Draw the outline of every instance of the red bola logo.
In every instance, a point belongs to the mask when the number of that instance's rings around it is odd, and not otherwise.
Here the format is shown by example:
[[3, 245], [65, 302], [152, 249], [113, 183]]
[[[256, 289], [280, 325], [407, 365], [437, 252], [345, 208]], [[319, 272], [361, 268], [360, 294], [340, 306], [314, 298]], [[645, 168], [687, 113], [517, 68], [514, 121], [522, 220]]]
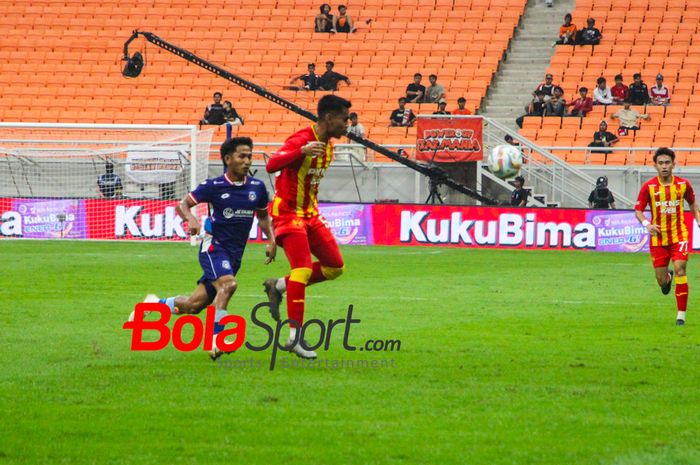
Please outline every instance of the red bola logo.
[[[207, 307], [205, 322], [195, 315], [181, 315], [176, 320], [171, 331], [167, 325], [171, 317], [169, 307], [162, 303], [140, 303], [135, 306], [134, 320], [123, 324], [123, 329], [132, 329], [131, 349], [135, 351], [155, 351], [164, 349], [168, 344], [172, 336], [173, 346], [180, 351], [187, 352], [196, 350], [204, 341], [203, 350], [208, 351], [212, 349], [212, 343], [214, 335], [215, 311], [213, 306]], [[245, 339], [246, 325], [246, 320], [238, 315], [227, 315], [221, 319], [220, 324], [229, 326], [216, 335], [216, 344], [218, 348], [226, 352], [234, 351], [241, 347]], [[182, 330], [187, 325], [192, 326], [194, 333], [191, 341], [187, 342], [182, 339]], [[160, 335], [156, 341], [148, 342], [143, 340], [143, 331], [155, 331]], [[147, 312], [152, 312], [160, 315], [159, 319], [152, 321], [145, 321], [144, 317]], [[235, 336], [232, 343], [227, 343], [225, 339], [230, 336]]]

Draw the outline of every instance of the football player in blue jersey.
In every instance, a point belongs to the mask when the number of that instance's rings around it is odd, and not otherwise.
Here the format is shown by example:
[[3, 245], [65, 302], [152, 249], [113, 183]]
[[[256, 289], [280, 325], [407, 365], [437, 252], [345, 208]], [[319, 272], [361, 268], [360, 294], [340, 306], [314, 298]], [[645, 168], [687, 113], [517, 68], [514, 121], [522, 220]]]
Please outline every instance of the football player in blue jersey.
[[[190, 210], [198, 203], [209, 203], [209, 217], [205, 223], [199, 255], [199, 262], [203, 272], [193, 293], [188, 296], [177, 296], [161, 299], [150, 293], [144, 302], [158, 301], [167, 305], [173, 314], [196, 314], [212, 304], [216, 310], [214, 337], [224, 329], [218, 322], [227, 314], [227, 306], [237, 287], [236, 277], [255, 215], [257, 215], [261, 229], [269, 239], [266, 248], [266, 264], [272, 263], [276, 254], [276, 245], [267, 207], [270, 198], [263, 182], [248, 175], [252, 160], [253, 141], [247, 137], [236, 137], [225, 141], [220, 148], [221, 157], [226, 169], [223, 176], [206, 180], [184, 198], [177, 207], [177, 213], [187, 222], [190, 235], [200, 235], [201, 223]], [[214, 343], [210, 355], [213, 361], [224, 353]]]

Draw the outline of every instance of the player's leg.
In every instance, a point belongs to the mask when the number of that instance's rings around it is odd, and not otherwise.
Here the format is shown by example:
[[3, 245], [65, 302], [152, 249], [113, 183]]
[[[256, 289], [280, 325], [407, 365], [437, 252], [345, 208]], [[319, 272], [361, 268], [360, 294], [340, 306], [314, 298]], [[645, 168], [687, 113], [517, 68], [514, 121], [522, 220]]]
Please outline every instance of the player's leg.
[[200, 280], [197, 287], [191, 295], [183, 295], [170, 297], [158, 300], [166, 305], [170, 308], [172, 314], [198, 314], [210, 304], [212, 303], [216, 294], [216, 290], [210, 281], [204, 281]]
[[669, 293], [671, 288], [672, 283], [673, 271], [669, 271], [668, 268], [671, 258], [671, 251], [669, 246], [650, 246], [650, 252], [657, 282], [660, 287], [663, 294], [665, 295]]
[[344, 272], [344, 262], [336, 240], [331, 231], [325, 223], [317, 217], [310, 226], [309, 235], [309, 241], [311, 252], [318, 260], [312, 264], [312, 273], [309, 281], [309, 285], [338, 278]]
[[688, 243], [685, 241], [672, 245], [672, 261], [675, 274], [675, 293], [677, 305], [677, 313], [676, 324], [680, 326], [685, 324], [686, 312], [689, 293], [688, 282], [686, 271], [688, 256]]

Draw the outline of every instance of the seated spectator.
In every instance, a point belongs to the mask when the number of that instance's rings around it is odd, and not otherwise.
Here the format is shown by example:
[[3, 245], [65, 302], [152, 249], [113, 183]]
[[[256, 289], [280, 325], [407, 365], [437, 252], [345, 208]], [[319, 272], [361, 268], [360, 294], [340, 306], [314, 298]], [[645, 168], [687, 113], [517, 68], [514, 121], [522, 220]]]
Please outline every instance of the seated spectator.
[[509, 134], [507, 134], [504, 138], [505, 142], [511, 145], [518, 147], [520, 146], [520, 143], [514, 140], [512, 136]]
[[553, 89], [559, 86], [553, 83], [553, 77], [550, 73], [545, 76], [545, 81], [539, 85], [532, 94], [534, 99], [536, 96], [536, 91], [540, 91], [544, 93], [545, 102], [549, 100], [553, 94]]
[[331, 61], [326, 61], [326, 72], [321, 76], [320, 81], [320, 85], [319, 90], [325, 90], [334, 91], [338, 90], [338, 81], [344, 81], [349, 86], [351, 83], [349, 79], [345, 76], [333, 71], [334, 63]]
[[425, 94], [426, 90], [425, 86], [421, 85], [422, 76], [419, 72], [414, 75], [414, 82], [408, 85], [406, 89], [406, 98], [408, 102], [421, 102]]
[[524, 117], [529, 116], [544, 116], [545, 103], [544, 98], [545, 94], [541, 91], [536, 91], [536, 99], [528, 105], [525, 109], [527, 113], [524, 115], [516, 119], [516, 123], [518, 127], [522, 128]]
[[433, 111], [433, 115], [448, 115], [452, 114], [450, 112], [446, 110], [447, 102], [444, 98], [439, 100], [438, 105], [438, 110], [434, 112]]
[[97, 191], [101, 198], [110, 199], [122, 198], [123, 186], [120, 177], [114, 173], [114, 165], [108, 161], [105, 165], [105, 174], [100, 175], [97, 180]]
[[363, 125], [358, 122], [358, 117], [357, 113], [353, 112], [349, 114], [350, 124], [348, 128], [348, 134], [352, 134], [359, 137], [365, 137], [365, 129]]
[[577, 116], [584, 117], [589, 112], [593, 109], [593, 100], [587, 96], [588, 90], [586, 87], [582, 87], [579, 89], [580, 97], [572, 102], [571, 103], [572, 108], [568, 116]]
[[657, 105], [667, 105], [670, 101], [670, 92], [668, 87], [664, 86], [663, 81], [663, 75], [659, 73], [656, 77], [656, 85], [651, 88], [650, 93], [650, 99], [652, 104]]
[[564, 24], [560, 26], [559, 33], [559, 39], [555, 42], [558, 44], [575, 45], [575, 41], [577, 30], [576, 25], [572, 24], [572, 15], [569, 13], [567, 13], [564, 18]]
[[546, 102], [544, 116], [557, 116], [561, 117], [565, 116], [566, 110], [566, 101], [563, 97], [563, 89], [558, 86], [554, 88], [553, 95], [550, 100]]
[[614, 79], [616, 84], [610, 89], [614, 103], [618, 105], [622, 104], [628, 99], [629, 93], [629, 88], [623, 84], [623, 78], [621, 74], [617, 74]]
[[628, 101], [633, 105], [644, 105], [649, 103], [650, 98], [648, 89], [646, 84], [642, 81], [640, 72], [633, 75], [634, 82], [629, 86], [629, 94]]
[[[594, 133], [594, 140], [587, 147], [609, 147], [620, 140], [615, 134], [608, 131], [607, 121], [602, 120], [599, 126], [599, 130]], [[608, 154], [612, 152], [609, 150], [591, 150], [592, 152]]]
[[406, 102], [406, 98], [402, 97], [398, 99], [399, 104], [399, 108], [393, 111], [390, 117], [390, 126], [397, 126], [408, 127], [413, 125], [416, 119], [416, 117], [412, 110], [405, 107]]
[[602, 34], [598, 29], [594, 27], [596, 21], [592, 18], [587, 19], [587, 27], [586, 27], [577, 32], [576, 44], [581, 45], [598, 45], [602, 38]]
[[345, 5], [341, 5], [338, 7], [339, 15], [333, 18], [333, 27], [332, 32], [345, 33], [351, 33], [355, 31], [351, 17], [346, 13], [347, 9]]
[[307, 67], [308, 73], [296, 77], [291, 80], [290, 84], [293, 84], [297, 81], [302, 81], [303, 85], [302, 89], [312, 91], [319, 90], [321, 77], [315, 73], [315, 64], [311, 63]]
[[437, 77], [434, 73], [429, 76], [430, 86], [426, 90], [424, 99], [423, 100], [424, 103], [437, 103], [445, 97], [445, 92], [443, 86], [437, 83]]
[[225, 101], [223, 107], [224, 105], [224, 119], [226, 123], [226, 138], [230, 139], [232, 135], [232, 127], [238, 125], [244, 125], [244, 120], [237, 112], [230, 101]]
[[614, 103], [611, 91], [606, 84], [606, 79], [603, 77], [599, 77], [597, 80], [597, 85], [595, 89], [593, 94], [594, 104], [599, 105], [609, 105]]
[[466, 100], [464, 97], [460, 97], [457, 101], [458, 105], [458, 108], [453, 110], [451, 114], [458, 115], [471, 115], [472, 113], [470, 110], [465, 108]]
[[639, 119], [649, 119], [649, 114], [641, 114], [636, 110], [631, 108], [630, 102], [625, 102], [623, 109], [618, 110], [615, 114], [611, 115], [611, 119], [619, 119], [620, 127], [622, 131], [618, 131], [619, 134], [626, 135], [628, 130], [639, 130]]
[[320, 6], [320, 14], [315, 17], [315, 32], [332, 32], [333, 29], [334, 19], [333, 15], [330, 14], [331, 10], [331, 6], [325, 3]]
[[220, 92], [215, 92], [213, 96], [214, 102], [206, 107], [203, 118], [200, 122], [200, 124], [205, 125], [221, 125], [225, 123], [224, 116], [224, 108], [222, 104], [221, 105], [222, 93]]

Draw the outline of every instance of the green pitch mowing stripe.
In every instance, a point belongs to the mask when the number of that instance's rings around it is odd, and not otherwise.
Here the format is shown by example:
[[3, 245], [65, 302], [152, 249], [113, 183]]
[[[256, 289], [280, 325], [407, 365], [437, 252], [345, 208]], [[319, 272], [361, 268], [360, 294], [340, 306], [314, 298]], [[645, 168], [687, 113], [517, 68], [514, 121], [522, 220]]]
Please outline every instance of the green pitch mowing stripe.
[[[2, 241], [0, 280], [0, 464], [161, 464], [226, 463], [257, 464], [566, 464], [663, 465], [700, 463], [699, 423], [700, 305], [700, 259], [690, 258], [690, 302], [687, 327], [675, 327], [675, 297], [660, 295], [647, 255], [415, 248], [343, 247], [348, 271], [338, 280], [308, 289], [307, 318], [343, 318], [350, 303], [361, 323], [353, 327], [350, 341], [358, 345], [367, 339], [401, 340], [401, 352], [345, 352], [338, 332], [328, 352], [319, 352], [319, 359], [343, 361], [394, 359], [391, 368], [284, 368], [279, 365], [299, 360], [280, 352], [276, 371], [268, 371], [270, 352], [238, 351], [214, 365], [201, 350], [184, 354], [171, 347], [159, 352], [130, 352], [130, 332], [120, 328], [136, 302], [149, 292], [164, 296], [191, 291], [199, 274], [196, 249], [178, 244]], [[249, 246], [230, 310], [245, 315], [262, 297], [262, 279], [280, 275], [288, 268], [281, 252], [277, 263], [265, 268], [263, 246]], [[264, 340], [263, 330], [251, 327], [251, 341]]]

